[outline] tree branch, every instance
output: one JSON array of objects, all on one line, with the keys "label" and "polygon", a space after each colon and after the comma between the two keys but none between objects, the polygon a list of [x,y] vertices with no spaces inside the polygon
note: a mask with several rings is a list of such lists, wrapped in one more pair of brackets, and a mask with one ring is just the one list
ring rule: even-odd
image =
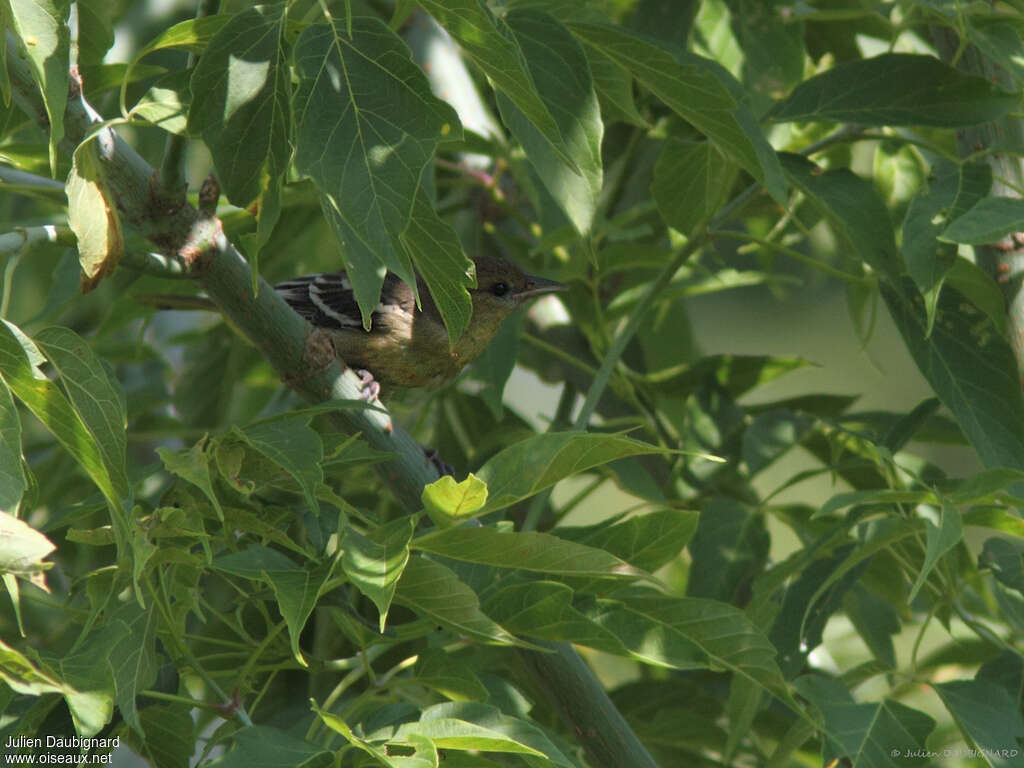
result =
[{"label": "tree branch", "polygon": [[[322,333],[315,331],[283,301],[269,285],[260,279],[257,296],[252,296],[252,274],[244,258],[224,235],[218,218],[203,215],[186,201],[169,202],[158,192],[154,169],[109,127],[99,130],[94,139],[106,181],[121,219],[162,250],[169,264],[181,265],[200,284],[223,314],[260,350],[285,383],[312,402],[359,399],[362,386],[359,378],[336,359],[332,345]],[[345,433],[360,433],[376,450],[398,454],[377,468],[398,500],[410,511],[419,510],[422,486],[438,478],[437,470],[424,454],[420,446],[384,412],[368,409],[345,409],[333,415]],[[73,70],[61,149],[71,155],[81,140],[103,120],[83,98],[79,74]],[[28,67],[19,52],[12,36],[8,36],[8,64],[12,85],[12,97],[26,114],[45,121],[45,111]],[[157,259],[146,259],[148,267],[159,269]]]},{"label": "tree branch", "polygon": [[[260,278],[256,295],[251,292],[252,273],[244,258],[227,239],[217,218],[203,214],[185,201],[169,200],[160,193],[153,168],[109,127],[96,133],[99,160],[121,218],[161,248],[172,263],[184,265],[222,312],[257,347],[289,386],[314,403],[334,399],[358,399],[362,385],[358,377],[338,360],[329,340],[300,317]],[[554,653],[524,652],[518,654],[561,716],[577,734],[597,768],[657,768],[589,668],[567,643],[552,645]],[[342,431],[361,434],[377,450],[397,453],[397,457],[377,467],[387,486],[410,512],[419,509],[422,486],[438,478],[437,470],[414,439],[392,422],[386,411],[362,409],[339,411],[335,416]],[[62,149],[70,154],[101,118],[82,97],[79,74],[73,70]],[[19,107],[45,124],[45,112],[31,76],[10,35],[8,59],[14,95]]]}]

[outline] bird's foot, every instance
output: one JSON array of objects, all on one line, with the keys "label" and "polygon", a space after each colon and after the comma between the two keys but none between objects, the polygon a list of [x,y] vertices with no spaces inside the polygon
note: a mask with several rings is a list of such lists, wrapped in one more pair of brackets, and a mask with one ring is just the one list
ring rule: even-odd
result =
[{"label": "bird's foot", "polygon": [[372,373],[365,369],[356,369],[355,372],[360,380],[361,387],[360,398],[369,404],[379,400],[381,389],[380,383],[376,381]]}]

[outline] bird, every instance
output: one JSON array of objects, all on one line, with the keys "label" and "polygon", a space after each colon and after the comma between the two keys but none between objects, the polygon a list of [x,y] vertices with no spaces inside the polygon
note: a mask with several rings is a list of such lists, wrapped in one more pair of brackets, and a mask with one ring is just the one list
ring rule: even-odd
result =
[{"label": "bird", "polygon": [[412,288],[391,272],[385,275],[379,302],[372,312],[370,330],[365,330],[351,282],[343,270],[302,276],[275,285],[274,289],[290,307],[317,329],[324,331],[330,339],[338,356],[362,377],[365,399],[377,399],[382,387],[407,389],[436,387],[452,379],[485,349],[506,317],[533,298],[568,289],[565,284],[524,273],[517,265],[496,257],[481,255],[472,258],[476,275],[476,287],[471,289],[472,314],[466,331],[451,345],[441,314],[422,278],[416,279],[421,305],[417,308]]}]

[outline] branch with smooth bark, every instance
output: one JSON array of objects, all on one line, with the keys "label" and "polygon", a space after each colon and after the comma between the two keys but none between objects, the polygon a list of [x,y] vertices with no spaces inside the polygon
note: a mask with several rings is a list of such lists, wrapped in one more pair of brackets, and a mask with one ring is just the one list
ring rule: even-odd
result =
[{"label": "branch with smooth bark", "polygon": [[[262,278],[254,296],[252,273],[247,261],[225,237],[219,220],[178,199],[165,197],[153,168],[109,127],[98,127],[103,119],[85,102],[77,72],[73,72],[61,149],[70,155],[84,138],[93,133],[100,164],[121,220],[160,248],[162,253],[148,253],[124,259],[149,273],[181,278],[183,272],[196,280],[226,318],[260,350],[286,384],[313,403],[339,399],[359,399],[362,384],[358,376],[337,359],[329,339],[296,314]],[[534,682],[578,736],[593,764],[599,768],[657,768],[654,762],[585,663],[567,643],[553,644],[551,653],[521,651],[519,655]],[[396,453],[395,458],[378,466],[387,486],[409,512],[419,510],[423,486],[439,477],[436,469],[416,441],[392,421],[386,410],[365,408],[340,410],[335,415],[343,432],[360,433],[376,450]],[[10,36],[8,58],[15,100],[24,111],[45,122],[45,111],[31,76]]]}]

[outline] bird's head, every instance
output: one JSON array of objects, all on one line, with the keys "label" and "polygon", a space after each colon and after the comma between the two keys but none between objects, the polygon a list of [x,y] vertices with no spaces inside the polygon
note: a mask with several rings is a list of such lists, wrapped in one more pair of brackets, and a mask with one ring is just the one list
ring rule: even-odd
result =
[{"label": "bird's head", "polygon": [[554,281],[526,274],[516,265],[497,258],[486,256],[480,256],[473,259],[476,271],[477,288],[470,290],[473,306],[473,317],[471,324],[482,322],[489,323],[493,318],[495,330],[500,321],[531,299],[551,293],[566,290],[568,286]]}]

